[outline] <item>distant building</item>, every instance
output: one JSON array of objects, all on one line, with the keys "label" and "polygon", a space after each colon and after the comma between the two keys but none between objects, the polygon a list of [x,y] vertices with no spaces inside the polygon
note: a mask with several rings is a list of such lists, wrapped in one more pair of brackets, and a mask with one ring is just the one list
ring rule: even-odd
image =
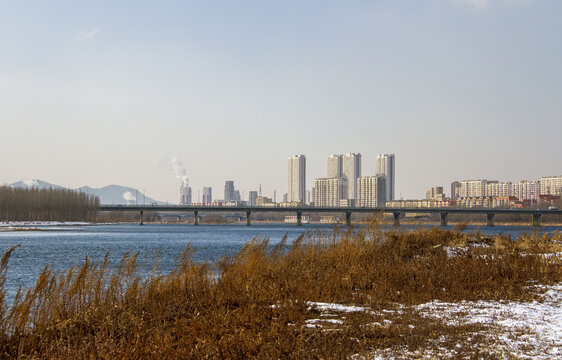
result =
[{"label": "distant building", "polygon": [[357,184],[357,198],[355,202],[357,207],[385,207],[386,185],[386,179],[382,176],[369,176],[367,177],[359,177],[356,182]]},{"label": "distant building", "polygon": [[305,204],[308,206],[310,206],[314,204],[314,188],[311,189],[313,190],[307,190],[306,193],[306,200]]},{"label": "distant building", "polygon": [[376,159],[376,176],[384,176],[386,180],[386,197],[385,195],[386,201],[390,201],[395,199],[395,154],[379,154]]},{"label": "distant building", "polygon": [[487,181],[485,185],[485,189],[484,196],[495,197],[510,197],[512,193],[512,182],[500,182],[496,180],[491,181]]},{"label": "distant building", "polygon": [[562,195],[562,175],[560,176],[554,176],[542,177],[540,181],[540,195],[551,195],[558,196]]},{"label": "distant building", "polygon": [[339,207],[340,201],[342,199],[346,199],[347,185],[347,181],[343,178],[319,178],[315,179],[314,192],[314,205],[318,207]]},{"label": "distant building", "polygon": [[284,202],[288,202],[288,193],[284,193],[286,194],[283,194],[282,201]]},{"label": "distant building", "polygon": [[288,201],[291,202],[295,201],[304,203],[305,199],[306,181],[306,159],[304,155],[296,155],[289,158],[288,161]]},{"label": "distant building", "polygon": [[357,153],[348,153],[342,156],[342,177],[347,181],[346,199],[356,199],[357,194],[356,187],[357,180],[361,175],[361,154]]},{"label": "distant building", "polygon": [[450,197],[453,201],[454,200],[460,197],[460,183],[459,181],[455,181],[451,183],[451,190]]},{"label": "distant building", "polygon": [[191,187],[187,186],[187,184],[182,184],[180,187],[180,204],[183,205],[190,205],[192,202],[192,192]]},{"label": "distant building", "polygon": [[454,200],[441,200],[443,201],[435,200],[430,200],[424,199],[426,200],[395,200],[386,202],[386,207],[389,208],[434,208],[449,207],[453,207],[457,205],[457,202]]},{"label": "distant building", "polygon": [[232,181],[227,181],[225,182],[224,195],[224,201],[226,202],[230,202],[235,200],[235,193],[234,182]]},{"label": "distant building", "polygon": [[275,207],[276,205],[273,201],[273,199],[263,196],[258,196],[256,200],[256,206],[261,207]]},{"label": "distant building", "polygon": [[512,184],[512,196],[517,197],[520,201],[527,200],[538,200],[540,191],[540,181],[531,181],[523,180],[519,182]]},{"label": "distant building", "polygon": [[234,194],[232,200],[233,201],[241,202],[239,201],[241,201],[241,197],[240,192],[239,190],[234,190]]},{"label": "distant building", "polygon": [[433,187],[426,191],[426,199],[429,200],[443,200],[444,198],[443,187],[438,187],[440,186],[436,187]]},{"label": "distant building", "polygon": [[487,182],[486,180],[464,180],[460,182],[459,198],[468,198],[483,197],[485,194],[485,186]]},{"label": "distant building", "polygon": [[212,188],[210,187],[203,187],[202,196],[202,203],[205,204],[209,204],[213,202],[212,197]]},{"label": "distant building", "polygon": [[327,177],[329,178],[342,177],[342,160],[343,156],[341,155],[337,155],[333,154],[335,155],[330,155],[327,159]]},{"label": "distant building", "polygon": [[256,206],[256,201],[258,196],[258,192],[256,191],[249,191],[249,206]]}]

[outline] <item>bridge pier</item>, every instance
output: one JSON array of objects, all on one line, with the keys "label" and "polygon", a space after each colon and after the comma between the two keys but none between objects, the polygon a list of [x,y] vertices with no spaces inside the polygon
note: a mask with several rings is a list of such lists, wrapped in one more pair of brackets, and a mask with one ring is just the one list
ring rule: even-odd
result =
[{"label": "bridge pier", "polygon": [[441,226],[447,226],[448,222],[447,224],[447,218],[448,214],[447,212],[444,212],[440,213],[441,222]]},{"label": "bridge pier", "polygon": [[251,224],[251,220],[250,215],[251,217],[251,212],[250,210],[246,210],[246,226],[250,226]]},{"label": "bridge pier", "polygon": [[140,213],[140,225],[144,225],[143,220],[143,210],[141,210]]},{"label": "bridge pier", "polygon": [[297,220],[296,225],[298,226],[302,226],[302,213],[301,211],[297,211]]},{"label": "bridge pier", "polygon": [[196,210],[194,210],[194,220],[193,225],[197,226],[198,225],[199,225],[198,211]]},{"label": "bridge pier", "polygon": [[350,227],[352,224],[351,219],[352,213],[351,211],[347,211],[345,214],[346,220],[346,226]]},{"label": "bridge pier", "polygon": [[533,213],[532,216],[532,226],[535,227],[540,227],[540,221],[541,213]]},{"label": "bridge pier", "polygon": [[490,227],[494,227],[494,219],[495,213],[487,213],[487,226]]},{"label": "bridge pier", "polygon": [[393,215],[394,222],[394,226],[397,227],[400,225],[399,221],[400,213],[398,212],[394,212]]}]

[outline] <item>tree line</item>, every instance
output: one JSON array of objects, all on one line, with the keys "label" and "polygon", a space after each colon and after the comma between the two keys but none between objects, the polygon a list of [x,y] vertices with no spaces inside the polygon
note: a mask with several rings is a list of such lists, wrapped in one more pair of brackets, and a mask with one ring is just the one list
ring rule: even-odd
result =
[{"label": "tree line", "polygon": [[99,197],[68,189],[43,189],[33,188],[29,189],[21,188],[14,188],[7,186],[0,186],[0,220],[9,221],[94,221],[99,205]]}]

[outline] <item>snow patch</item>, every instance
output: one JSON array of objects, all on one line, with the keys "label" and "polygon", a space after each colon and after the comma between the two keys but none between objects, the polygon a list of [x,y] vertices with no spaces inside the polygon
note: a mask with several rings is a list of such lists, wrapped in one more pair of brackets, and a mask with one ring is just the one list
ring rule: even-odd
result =
[{"label": "snow patch", "polygon": [[36,179],[26,179],[28,180],[23,180],[22,183],[29,187],[38,187],[39,183],[38,182]]},{"label": "snow patch", "polygon": [[462,324],[482,324],[489,325],[492,331],[487,335],[493,346],[499,354],[510,354],[518,358],[549,359],[562,357],[562,283],[554,286],[537,286],[538,289],[546,290],[541,296],[539,301],[527,302],[471,301],[463,301],[459,303],[451,303],[434,301],[416,306],[423,316],[442,319],[449,325]]},{"label": "snow patch", "polygon": [[310,301],[305,303],[309,306],[310,311],[314,306],[318,310],[322,312],[354,312],[369,311],[369,308],[356,306],[351,306],[343,305],[335,303],[311,302]]}]

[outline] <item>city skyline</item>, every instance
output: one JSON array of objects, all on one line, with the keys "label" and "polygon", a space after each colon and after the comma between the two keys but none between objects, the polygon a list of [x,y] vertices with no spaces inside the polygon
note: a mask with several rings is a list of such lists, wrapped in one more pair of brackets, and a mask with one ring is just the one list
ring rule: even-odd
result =
[{"label": "city skyline", "polygon": [[562,54],[560,17],[562,1],[457,0],[342,2],[328,1],[266,3],[254,1],[204,3],[192,1],[70,3],[65,1],[0,2],[0,123],[4,126],[0,136],[1,184],[27,179],[39,179],[71,188],[120,184],[142,189],[156,199],[176,203],[180,183],[169,162],[170,153],[182,160],[194,198],[203,187],[212,187],[220,195],[226,179],[232,180],[246,193],[262,184],[264,195],[280,199],[287,185],[285,162],[288,154],[301,153],[307,156],[306,189],[311,189],[315,178],[325,177],[328,154],[361,153],[364,159],[362,174],[374,174],[373,158],[380,153],[394,153],[399,159],[396,175],[396,198],[422,198],[428,188],[440,184],[446,187],[454,180],[483,178],[516,181],[560,174],[562,115]]}]

